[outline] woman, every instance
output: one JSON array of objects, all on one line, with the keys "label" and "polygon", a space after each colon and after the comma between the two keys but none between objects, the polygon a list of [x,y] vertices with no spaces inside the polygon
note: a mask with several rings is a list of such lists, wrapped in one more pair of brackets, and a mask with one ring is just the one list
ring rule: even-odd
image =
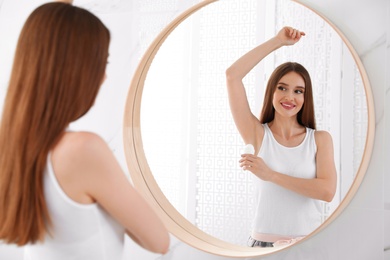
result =
[{"label": "woman", "polygon": [[266,247],[275,246],[286,240],[290,242],[298,240],[311,232],[321,224],[319,201],[331,201],[335,193],[336,185],[336,174],[333,151],[333,144],[330,134],[325,131],[316,131],[311,81],[308,73],[304,67],[297,63],[287,62],[275,69],[268,82],[260,119],[251,113],[242,80],[263,58],[280,47],[296,44],[306,34],[290,27],[285,27],[274,37],[245,54],[235,62],[227,69],[226,73],[230,107],[236,126],[245,143],[253,145],[255,152],[251,154],[247,153],[242,155],[240,166],[254,174],[254,185],[256,192],[255,214],[252,233],[248,242],[249,246],[257,246]]},{"label": "woman", "polygon": [[132,186],[106,143],[96,134],[88,132],[71,132],[67,130],[68,125],[85,114],[92,106],[105,76],[110,35],[108,30],[97,17],[85,10],[66,3],[46,3],[36,9],[28,18],[22,30],[19,38],[0,128],[0,240],[21,246],[26,245],[26,259],[121,259],[125,233],[144,248],[156,253],[166,253],[169,246],[169,235],[165,227],[151,208]]}]

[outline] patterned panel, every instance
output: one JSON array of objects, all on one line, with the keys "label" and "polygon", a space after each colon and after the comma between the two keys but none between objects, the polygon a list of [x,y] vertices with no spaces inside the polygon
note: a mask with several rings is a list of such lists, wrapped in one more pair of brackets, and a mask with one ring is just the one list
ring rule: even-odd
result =
[{"label": "patterned panel", "polygon": [[99,14],[115,13],[122,12],[130,12],[134,10],[133,5],[133,1],[119,0],[74,0],[74,5],[79,6],[80,6],[89,10],[92,12]]},{"label": "patterned panel", "polygon": [[[252,187],[248,173],[244,173],[239,167],[238,163],[243,143],[233,122],[228,104],[228,100],[225,82],[225,70],[231,63],[246,51],[254,46],[256,39],[256,11],[258,1],[222,1],[208,7],[200,17],[199,27],[200,31],[199,38],[199,68],[198,109],[197,118],[198,124],[197,143],[198,147],[197,170],[197,200],[196,225],[201,229],[221,239],[237,244],[243,244],[248,237],[253,216],[252,198]],[[254,88],[255,74],[250,74],[245,79],[251,106],[254,102]]]},{"label": "patterned panel", "polygon": [[365,144],[367,132],[368,120],[368,112],[365,92],[362,79],[359,71],[356,65],[354,71],[355,72],[354,79],[354,105],[353,111],[356,111],[353,115],[353,126],[354,124],[353,133],[353,168],[353,179],[359,168],[364,151]]},{"label": "patterned panel", "polygon": [[322,19],[318,16],[313,14],[309,9],[286,0],[278,0],[276,3],[276,20],[275,33],[284,26],[289,25],[304,31],[316,32],[313,34],[308,34],[304,36],[299,44],[299,48],[283,48],[275,53],[275,66],[287,61],[295,61],[302,64],[310,73],[313,85],[314,100],[317,125],[317,129],[331,131],[331,125],[332,100],[332,93],[331,88],[337,86],[332,86],[331,78],[336,76],[340,78],[337,74],[341,71],[332,71],[332,65],[331,52],[341,44],[341,40],[331,27]]}]

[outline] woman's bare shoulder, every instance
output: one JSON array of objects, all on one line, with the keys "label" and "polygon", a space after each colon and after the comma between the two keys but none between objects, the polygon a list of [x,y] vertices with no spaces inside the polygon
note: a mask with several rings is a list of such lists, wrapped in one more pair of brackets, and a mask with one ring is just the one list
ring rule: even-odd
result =
[{"label": "woman's bare shoulder", "polygon": [[64,148],[83,149],[88,148],[92,148],[96,146],[107,146],[105,142],[102,137],[101,138],[98,134],[91,132],[81,131],[79,132],[66,132],[60,142],[64,145]]},{"label": "woman's bare shoulder", "polygon": [[77,166],[79,162],[84,165],[94,162],[97,162],[111,151],[105,141],[98,135],[94,133],[90,132],[66,132],[62,137],[58,143],[53,150],[53,159],[60,162],[65,165],[72,165]]},{"label": "woman's bare shoulder", "polygon": [[327,131],[323,130],[315,130],[314,133],[315,139],[317,146],[320,146],[328,144],[332,144],[333,142],[331,134]]}]

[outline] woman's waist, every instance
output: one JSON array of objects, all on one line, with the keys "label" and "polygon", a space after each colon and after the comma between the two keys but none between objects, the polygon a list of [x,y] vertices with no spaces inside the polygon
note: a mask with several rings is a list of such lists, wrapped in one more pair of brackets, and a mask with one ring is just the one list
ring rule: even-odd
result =
[{"label": "woman's waist", "polygon": [[253,231],[250,238],[261,243],[261,244],[265,243],[267,245],[264,247],[268,247],[267,243],[268,245],[269,243],[271,247],[282,246],[287,246],[295,243],[299,241],[305,237],[303,236],[287,236],[276,234],[259,233],[254,231]]},{"label": "woman's waist", "polygon": [[259,241],[270,242],[275,242],[281,240],[289,240],[294,239],[302,236],[288,236],[276,234],[273,234],[261,233],[254,231],[251,232],[251,237]]}]

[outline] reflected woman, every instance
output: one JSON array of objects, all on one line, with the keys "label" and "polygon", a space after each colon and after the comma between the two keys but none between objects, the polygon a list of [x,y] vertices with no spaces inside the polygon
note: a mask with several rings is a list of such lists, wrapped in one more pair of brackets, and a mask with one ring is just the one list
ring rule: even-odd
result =
[{"label": "reflected woman", "polygon": [[87,113],[94,103],[100,87],[104,80],[110,39],[110,33],[103,23],[94,15],[87,10],[64,3],[47,3],[36,8],[26,21],[19,37],[0,127],[0,240],[20,246],[25,246],[25,260],[66,259],[122,259],[125,234],[129,235],[133,240],[146,249],[156,253],[166,253],[169,246],[169,235],[165,227],[154,211],[130,183],[110,149],[101,137],[91,132],[72,132],[67,129],[70,123]]},{"label": "reflected woman", "polygon": [[231,111],[237,128],[245,144],[251,144],[254,148],[254,154],[247,153],[242,155],[239,166],[253,174],[255,193],[255,214],[252,227],[252,232],[248,241],[249,246],[269,247],[296,241],[309,234],[322,223],[321,216],[320,201],[331,202],[335,194],[337,178],[334,160],[333,144],[331,136],[327,131],[316,131],[311,80],[308,72],[302,65],[292,62],[283,63],[275,69],[268,82],[260,118],[253,115],[250,109],[243,83],[243,78],[264,58],[272,52],[283,46],[293,45],[298,42],[305,33],[290,27],[283,27],[276,36],[256,47],[235,61],[226,71],[227,86]]}]

